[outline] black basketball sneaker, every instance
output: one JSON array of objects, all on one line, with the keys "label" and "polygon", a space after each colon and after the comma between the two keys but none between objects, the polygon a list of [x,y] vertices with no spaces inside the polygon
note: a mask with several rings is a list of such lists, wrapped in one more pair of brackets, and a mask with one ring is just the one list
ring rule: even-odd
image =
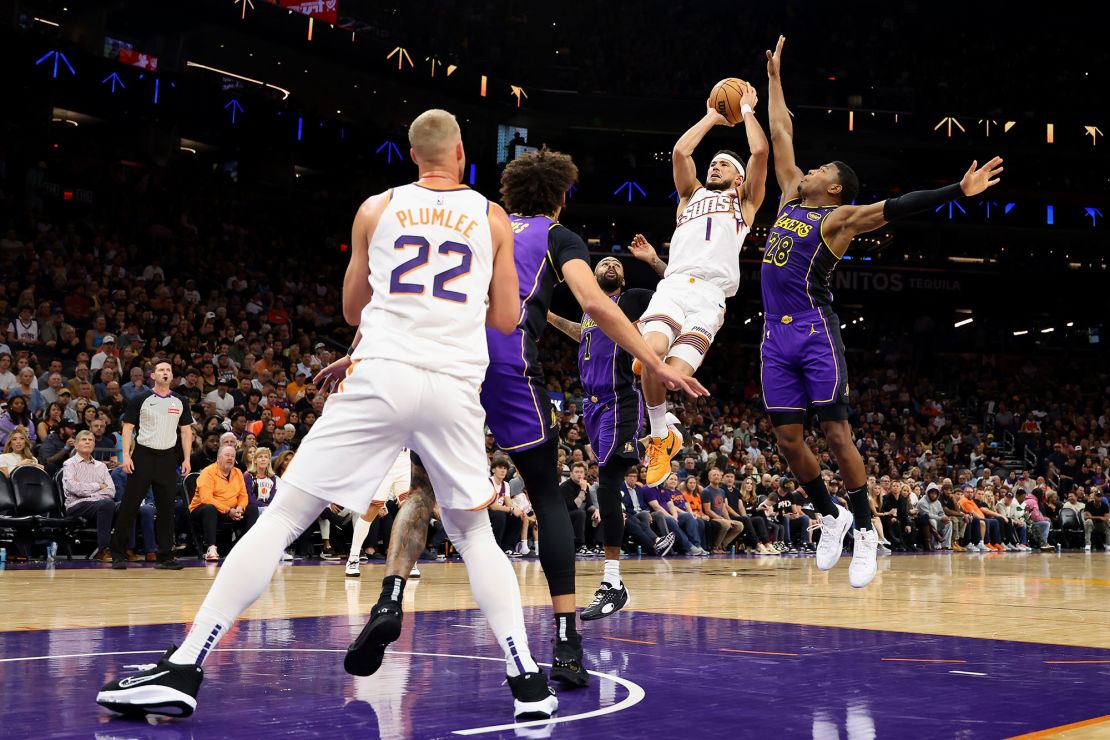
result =
[{"label": "black basketball sneaker", "polygon": [[594,600],[580,613],[580,618],[584,621],[598,620],[611,615],[630,603],[629,593],[623,582],[619,588],[614,588],[609,584],[603,581],[601,585],[595,593]]},{"label": "black basketball sneaker", "polygon": [[98,704],[121,714],[134,716],[149,715],[159,715],[171,717],[189,717],[196,709],[196,697],[204,675],[202,668],[193,664],[182,665],[169,662],[169,658],[176,650],[177,646],[171,646],[157,663],[138,666],[139,672],[105,684],[97,695],[96,700]]},{"label": "black basketball sneaker", "polygon": [[584,667],[581,640],[581,636],[576,633],[563,640],[556,639],[552,664],[551,678],[571,687],[585,687],[588,683],[589,675]]},{"label": "black basketball sneaker", "polygon": [[554,691],[549,685],[545,673],[541,670],[537,672],[506,677],[514,699],[514,718],[519,721],[548,719],[555,714],[558,708],[558,701]]},{"label": "black basketball sneaker", "polygon": [[387,645],[399,638],[402,627],[403,614],[400,605],[394,602],[387,601],[376,604],[371,611],[371,618],[359,635],[348,647],[344,660],[344,669],[350,674],[360,676],[368,676],[373,674],[380,668]]}]

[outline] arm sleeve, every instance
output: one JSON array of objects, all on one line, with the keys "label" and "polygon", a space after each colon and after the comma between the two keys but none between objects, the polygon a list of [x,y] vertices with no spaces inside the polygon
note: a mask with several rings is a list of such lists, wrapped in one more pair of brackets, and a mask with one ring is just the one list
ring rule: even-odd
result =
[{"label": "arm sleeve", "polygon": [[177,393],[173,393],[182,404],[182,411],[179,422],[179,426],[187,426],[193,424],[194,420],[190,409],[189,400]]},{"label": "arm sleeve", "polygon": [[964,197],[959,182],[934,190],[912,191],[901,196],[890,198],[884,201],[883,212],[883,218],[888,221],[937,207],[957,198]]},{"label": "arm sleeve", "polygon": [[207,468],[200,473],[193,498],[190,503],[190,511],[204,504],[213,504],[212,491],[213,480]]},{"label": "arm sleeve", "polygon": [[134,395],[128,403],[119,420],[123,423],[128,423],[138,427],[141,407],[147,395],[147,393],[141,393]]},{"label": "arm sleeve", "polygon": [[555,267],[558,280],[562,283],[563,277],[563,266],[568,262],[575,259],[581,259],[589,266],[590,258],[588,249],[581,237],[560,224],[554,224],[549,233],[549,254]]}]

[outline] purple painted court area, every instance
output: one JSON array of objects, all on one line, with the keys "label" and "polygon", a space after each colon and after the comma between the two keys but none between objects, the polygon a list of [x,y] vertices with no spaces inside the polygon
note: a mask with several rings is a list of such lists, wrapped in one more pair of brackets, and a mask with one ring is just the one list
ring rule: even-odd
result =
[{"label": "purple painted court area", "polygon": [[[1045,664],[1049,661],[1110,660],[1110,650],[631,612],[587,626],[587,659],[592,670],[618,677],[626,683],[594,676],[587,690],[559,692],[562,719],[593,711],[594,716],[552,725],[486,730],[477,737],[749,737],[864,738],[901,736],[916,738],[1001,738],[1105,715],[1105,694],[1093,689],[1110,681],[1110,664]],[[477,610],[408,614],[404,632],[378,675],[356,679],[341,671],[341,651],[363,623],[361,616],[240,621],[208,661],[197,714],[188,719],[149,723],[116,717],[93,703],[97,688],[127,665],[155,661],[160,650],[183,636],[183,625],[0,633],[0,735],[5,737],[266,738],[310,736],[407,738],[464,737],[457,732],[511,724],[511,699],[502,672],[494,642]],[[550,660],[546,610],[532,609],[527,615],[541,661]],[[147,654],[105,655],[127,650],[150,650]],[[902,662],[894,659],[967,662]]]}]

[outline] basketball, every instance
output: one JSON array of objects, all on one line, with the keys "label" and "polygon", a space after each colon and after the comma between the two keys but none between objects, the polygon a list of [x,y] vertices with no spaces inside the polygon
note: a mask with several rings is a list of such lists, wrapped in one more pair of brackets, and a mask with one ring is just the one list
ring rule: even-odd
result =
[{"label": "basketball", "polygon": [[729,123],[735,124],[742,121],[741,102],[745,89],[746,82],[738,78],[727,78],[718,82],[712,89],[710,95],[710,104],[716,111],[725,116]]}]

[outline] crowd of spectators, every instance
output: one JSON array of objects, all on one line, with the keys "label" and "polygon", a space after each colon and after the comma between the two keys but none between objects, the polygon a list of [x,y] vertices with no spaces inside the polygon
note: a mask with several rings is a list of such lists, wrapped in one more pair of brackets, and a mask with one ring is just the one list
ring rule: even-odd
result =
[{"label": "crowd of spectators", "polygon": [[[91,456],[115,476],[120,459],[120,417],[131,398],[148,387],[155,362],[166,361],[174,368],[173,388],[189,402],[196,427],[192,468],[197,474],[218,463],[221,447],[232,445],[247,499],[225,492],[191,507],[193,528],[204,535],[206,556],[213,556],[214,519],[244,530],[279,490],[280,472],[321,413],[328,394],[311,380],[351,339],[338,311],[342,258],[306,255],[305,242],[271,209],[251,209],[213,187],[196,188],[188,201],[156,174],[119,170],[120,198],[104,205],[98,218],[54,222],[43,208],[31,208],[0,227],[0,403],[0,472],[34,464],[55,475],[81,444],[92,444]],[[873,484],[876,516],[892,549],[1048,544],[1048,530],[1075,527],[1097,537],[1107,529],[1104,508],[1110,465],[1110,403],[1105,371],[1092,358],[951,356],[921,364],[919,355],[900,347],[850,355],[852,424]],[[658,490],[646,491],[631,478],[625,509],[659,538],[674,533],[679,552],[811,550],[812,512],[791,478],[761,407],[757,350],[726,335],[717,343],[699,374],[712,396],[692,402],[676,398],[687,441],[674,475]],[[557,407],[563,448],[560,461],[581,554],[597,549],[596,468],[579,413],[583,402],[572,343],[552,331],[541,342],[548,390]],[[536,551],[520,481],[497,507],[506,551]],[[808,438],[835,488],[837,468],[821,435]],[[325,552],[333,552],[330,527],[348,527],[352,518],[333,511],[323,527]],[[384,524],[368,547],[380,557],[390,533]],[[492,462],[497,451],[491,436],[486,439]],[[312,542],[301,541],[296,549],[307,554]],[[645,552],[652,541],[645,535],[638,546]]]}]

